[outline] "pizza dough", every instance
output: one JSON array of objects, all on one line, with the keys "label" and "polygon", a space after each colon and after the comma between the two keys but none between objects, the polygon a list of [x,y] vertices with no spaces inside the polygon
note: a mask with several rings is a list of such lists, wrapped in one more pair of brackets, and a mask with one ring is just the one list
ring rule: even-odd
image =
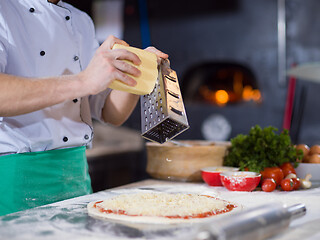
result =
[{"label": "pizza dough", "polygon": [[231,211],[237,207],[237,206],[227,201],[206,195],[179,193],[135,193],[133,194],[123,194],[101,201],[96,201],[89,203],[87,207],[89,215],[95,217],[114,220],[139,223],[166,224],[178,223],[199,222]]}]

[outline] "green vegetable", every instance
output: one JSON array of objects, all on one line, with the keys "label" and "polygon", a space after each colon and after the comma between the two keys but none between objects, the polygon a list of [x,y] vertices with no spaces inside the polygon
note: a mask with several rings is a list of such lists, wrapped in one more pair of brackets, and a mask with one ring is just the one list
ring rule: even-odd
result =
[{"label": "green vegetable", "polygon": [[247,170],[258,172],[262,171],[266,167],[270,167],[279,166],[286,162],[292,162],[295,168],[298,164],[297,159],[301,160],[303,156],[302,151],[297,152],[291,141],[288,130],[284,130],[279,134],[275,133],[279,130],[274,127],[270,126],[263,129],[257,125],[252,127],[248,135],[239,134],[235,138],[231,139],[231,146],[228,153],[224,159],[224,165],[229,166],[238,167],[242,170]]}]

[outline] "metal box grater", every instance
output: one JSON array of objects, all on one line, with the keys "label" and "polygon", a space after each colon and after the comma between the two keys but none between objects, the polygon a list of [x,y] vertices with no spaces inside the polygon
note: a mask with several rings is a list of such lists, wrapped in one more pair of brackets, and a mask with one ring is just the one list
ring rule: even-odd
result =
[{"label": "metal box grater", "polygon": [[159,69],[159,74],[154,88],[151,93],[140,97],[141,111],[141,131],[143,137],[154,142],[163,143],[173,138],[189,128],[189,126],[184,106],[176,72],[170,68],[170,64],[169,60],[162,60]]}]

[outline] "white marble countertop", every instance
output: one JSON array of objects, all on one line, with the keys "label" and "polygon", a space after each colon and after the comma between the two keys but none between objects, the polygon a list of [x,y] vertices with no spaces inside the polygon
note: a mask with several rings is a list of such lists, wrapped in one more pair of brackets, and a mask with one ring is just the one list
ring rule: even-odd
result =
[{"label": "white marble countertop", "polygon": [[35,240],[39,239],[43,240],[60,239],[185,239],[191,239],[196,230],[190,225],[186,226],[180,225],[168,228],[162,228],[134,227],[113,222],[105,221],[92,218],[87,213],[86,206],[89,202],[104,199],[111,196],[129,191],[145,191],[152,190],[164,192],[191,192],[193,191],[210,193],[222,198],[242,205],[244,209],[257,206],[269,202],[280,202],[287,205],[291,205],[299,203],[305,204],[307,211],[306,215],[293,221],[288,228],[280,234],[272,238],[272,240],[299,240],[303,239],[311,240],[320,239],[320,187],[316,185],[312,189],[289,192],[277,191],[266,193],[261,191],[247,192],[235,192],[229,191],[222,187],[210,187],[203,183],[190,183],[174,182],[155,180],[146,180],[117,188],[103,191],[89,195],[67,200],[44,206],[0,217],[0,239],[31,239]]}]

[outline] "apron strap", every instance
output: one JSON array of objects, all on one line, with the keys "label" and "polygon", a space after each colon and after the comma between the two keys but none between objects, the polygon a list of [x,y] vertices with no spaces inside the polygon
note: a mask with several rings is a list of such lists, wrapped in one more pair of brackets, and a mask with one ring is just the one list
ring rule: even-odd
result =
[{"label": "apron strap", "polygon": [[85,146],[39,152],[34,152],[8,155],[0,157],[0,216],[6,214],[31,208],[59,201],[84,195],[92,193],[91,182],[88,170],[88,166],[85,151]]}]

